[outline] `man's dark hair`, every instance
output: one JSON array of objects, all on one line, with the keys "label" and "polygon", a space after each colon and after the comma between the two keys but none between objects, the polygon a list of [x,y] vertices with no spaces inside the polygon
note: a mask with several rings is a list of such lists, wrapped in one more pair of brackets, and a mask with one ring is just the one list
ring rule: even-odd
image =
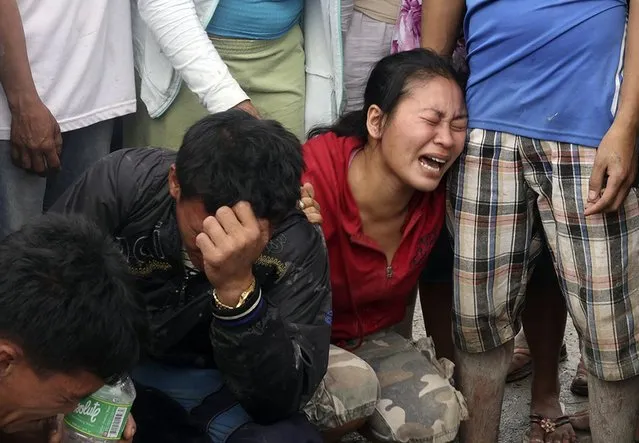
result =
[{"label": "man's dark hair", "polygon": [[299,139],[276,121],[258,119],[240,110],[230,110],[205,117],[188,130],[177,155],[176,170],[182,198],[191,199],[201,199],[208,213],[213,214],[222,206],[231,206],[240,201],[248,201],[257,217],[277,222],[293,209],[300,196],[300,181],[304,165]]},{"label": "man's dark hair", "polygon": [[133,291],[127,265],[116,244],[95,225],[82,218],[48,214],[37,219],[0,241],[0,337],[17,343],[24,351],[27,360],[39,374],[89,372],[109,382],[131,370],[137,362],[141,351],[141,339],[146,336],[147,321],[146,313]]}]

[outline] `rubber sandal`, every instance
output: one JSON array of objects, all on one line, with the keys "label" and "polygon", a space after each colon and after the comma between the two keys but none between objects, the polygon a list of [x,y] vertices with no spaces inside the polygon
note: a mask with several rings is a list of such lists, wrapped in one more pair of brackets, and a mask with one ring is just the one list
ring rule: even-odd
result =
[{"label": "rubber sandal", "polygon": [[[530,414],[530,423],[539,425],[546,435],[555,432],[556,428],[563,426],[570,423],[569,417],[565,415],[552,419],[536,414]],[[530,431],[524,435],[523,443],[529,443],[530,439]]]}]

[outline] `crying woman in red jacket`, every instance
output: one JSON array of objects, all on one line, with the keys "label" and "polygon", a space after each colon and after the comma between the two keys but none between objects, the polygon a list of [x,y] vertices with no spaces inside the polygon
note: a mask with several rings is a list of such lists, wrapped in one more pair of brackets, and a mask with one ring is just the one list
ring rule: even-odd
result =
[{"label": "crying woman in red jacket", "polygon": [[304,148],[306,167],[304,182],[312,183],[320,208],[329,256],[333,301],[332,347],[328,372],[323,384],[324,394],[340,406],[331,421],[323,424],[334,433],[357,428],[377,442],[446,442],[455,439],[460,422],[467,414],[463,398],[451,385],[452,365],[448,361],[436,359],[433,344],[426,343],[419,349],[395,330],[405,317],[409,301],[424,265],[445,222],[445,174],[463,150],[466,133],[467,117],[463,94],[457,74],[447,61],[426,50],[415,50],[384,57],[373,70],[366,86],[363,109],[346,115],[332,127],[314,130]]}]

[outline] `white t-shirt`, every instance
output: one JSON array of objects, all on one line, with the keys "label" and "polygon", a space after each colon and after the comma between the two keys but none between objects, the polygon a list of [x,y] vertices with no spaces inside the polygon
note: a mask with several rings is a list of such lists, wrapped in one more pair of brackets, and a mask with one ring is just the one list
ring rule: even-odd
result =
[{"label": "white t-shirt", "polygon": [[[63,132],[82,128],[109,119],[135,112],[136,102],[134,76],[130,0],[17,0],[23,23],[31,69],[38,93],[57,120]],[[0,86],[0,139],[9,140],[11,119],[4,91]]]}]

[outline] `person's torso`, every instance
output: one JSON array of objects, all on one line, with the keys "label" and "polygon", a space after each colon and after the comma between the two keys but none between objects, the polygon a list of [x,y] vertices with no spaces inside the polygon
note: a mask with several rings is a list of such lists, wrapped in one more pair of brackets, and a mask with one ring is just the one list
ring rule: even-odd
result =
[{"label": "person's torso", "polygon": [[401,0],[354,0],[353,2],[355,10],[360,12],[376,20],[391,24],[395,24],[397,20],[401,4]]},{"label": "person's torso", "polygon": [[175,204],[168,192],[167,172],[174,156],[168,155],[157,159],[156,163],[143,173],[156,176],[147,182],[151,184],[141,192],[142,197],[136,200],[126,218],[116,230],[114,236],[126,258],[135,281],[135,286],[145,303],[150,318],[151,330],[150,353],[154,358],[175,363],[184,363],[206,366],[211,364],[211,359],[199,357],[210,353],[210,345],[208,341],[208,326],[211,320],[210,299],[207,295],[211,287],[204,274],[186,268],[182,252],[182,243],[175,216]]},{"label": "person's torso", "polygon": [[[135,93],[131,28],[130,0],[19,0],[18,4],[21,14],[32,75],[40,97],[58,121],[63,132],[81,128],[101,121],[130,113],[135,111]],[[9,138],[11,118],[4,92],[0,87],[0,140]]]},{"label": "person's torso", "polygon": [[626,0],[538,0],[522,1],[466,0],[467,10],[464,24],[470,73],[467,89],[467,99],[469,114],[469,127],[502,131],[533,138],[573,143],[596,147],[612,122],[616,110],[621,80],[627,12]]},{"label": "person's torso", "polygon": [[333,297],[333,322],[332,337],[334,341],[347,340],[370,334],[398,323],[404,318],[408,297],[417,283],[420,273],[431,250],[439,235],[444,220],[444,188],[440,187],[435,193],[415,195],[404,225],[401,241],[392,261],[388,262],[385,254],[377,244],[363,233],[358,210],[347,181],[347,172],[353,150],[358,149],[356,140],[343,145],[343,139],[333,146],[331,142],[339,139],[331,133],[311,140],[305,144],[306,180],[311,181],[315,189],[315,197],[321,207],[324,221],[322,225],[328,249]]},{"label": "person's torso", "polygon": [[[336,0],[305,0],[304,5],[303,31],[305,40],[306,78],[306,93],[305,124],[307,131],[316,126],[329,124],[337,118],[343,105],[343,57],[340,12],[340,2]],[[147,5],[144,9],[136,2],[132,2],[135,68],[141,79],[139,94],[150,116],[157,119],[169,108],[176,98],[180,90],[182,79],[165,55],[168,50],[175,50],[189,43],[178,38],[170,42],[170,48],[162,51],[142,16],[142,8],[145,14],[153,13],[155,9]],[[218,5],[218,0],[192,0],[196,13],[204,28],[210,21]]]},{"label": "person's torso", "polygon": [[[193,269],[185,258],[175,214],[174,202],[168,191],[167,171],[175,159],[175,154],[157,149],[148,160],[152,167],[139,169],[139,174],[148,174],[148,179],[139,181],[148,184],[146,189],[142,189],[125,219],[113,234],[128,262],[136,284],[136,289],[144,301],[150,317],[151,329],[150,353],[152,358],[172,364],[209,367],[214,365],[209,333],[212,316],[212,287],[204,273]],[[303,215],[294,212],[278,225],[271,240],[252,269],[267,299],[277,284],[282,284],[282,277],[291,265],[291,256],[296,244],[306,242],[307,222]]]},{"label": "person's torso", "polygon": [[213,17],[207,27],[207,33],[220,37],[244,39],[273,40],[281,37],[300,21],[304,5],[304,0],[220,0]]}]

